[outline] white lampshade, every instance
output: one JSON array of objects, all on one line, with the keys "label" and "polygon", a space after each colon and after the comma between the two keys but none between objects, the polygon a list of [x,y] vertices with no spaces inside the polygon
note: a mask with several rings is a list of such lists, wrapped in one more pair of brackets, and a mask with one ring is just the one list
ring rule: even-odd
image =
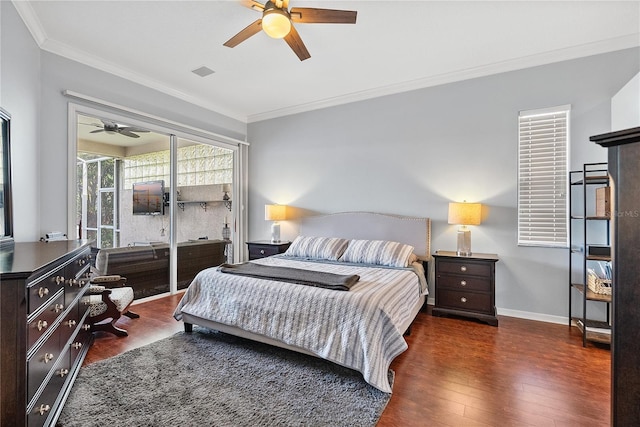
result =
[{"label": "white lampshade", "polygon": [[231,184],[227,183],[223,184],[222,185],[222,191],[223,193],[227,193],[231,191]]},{"label": "white lampshade", "polygon": [[481,215],[482,205],[479,203],[459,203],[453,202],[449,203],[448,218],[448,224],[469,225],[477,225],[481,224]]},{"label": "white lampshade", "polygon": [[265,205],[265,220],[276,221],[286,220],[287,206],[283,205],[271,204],[273,205]]}]

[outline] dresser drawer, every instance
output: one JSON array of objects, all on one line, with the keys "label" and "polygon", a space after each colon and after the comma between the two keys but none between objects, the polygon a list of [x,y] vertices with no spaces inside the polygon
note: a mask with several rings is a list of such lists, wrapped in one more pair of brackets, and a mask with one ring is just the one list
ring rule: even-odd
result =
[{"label": "dresser drawer", "polygon": [[477,263],[464,260],[439,260],[437,266],[437,271],[440,273],[451,273],[487,277],[491,277],[491,265],[484,263]]},{"label": "dresser drawer", "polygon": [[28,315],[36,311],[59,291],[59,290],[64,288],[65,281],[64,274],[64,269],[60,269],[48,275],[42,280],[30,285],[27,289],[28,295]]},{"label": "dresser drawer", "polygon": [[438,274],[438,288],[448,288],[461,291],[468,290],[487,292],[491,292],[491,280],[488,278],[477,277],[473,276],[453,275]]},{"label": "dresser drawer", "polygon": [[491,295],[488,293],[482,293],[468,292],[444,289],[437,289],[437,306],[439,307],[478,312],[489,314],[494,314],[493,309]]},{"label": "dresser drawer", "polygon": [[29,322],[27,326],[28,336],[27,348],[31,348],[36,343],[39,338],[47,333],[47,331],[53,327],[55,322],[58,317],[64,310],[64,295],[60,292],[57,297],[49,301],[45,310],[43,311]]},{"label": "dresser drawer", "polygon": [[31,400],[47,375],[61,356],[61,348],[59,332],[57,329],[43,344],[38,350],[27,362],[28,385],[27,386],[28,396],[27,401]]},{"label": "dresser drawer", "polygon": [[[56,374],[52,376],[42,392],[38,397],[33,406],[27,415],[27,423],[28,427],[40,427],[45,425],[45,423],[51,415],[54,408],[54,404],[62,387],[67,378],[66,373],[63,377],[56,372]],[[31,394],[28,398],[31,399]]]}]

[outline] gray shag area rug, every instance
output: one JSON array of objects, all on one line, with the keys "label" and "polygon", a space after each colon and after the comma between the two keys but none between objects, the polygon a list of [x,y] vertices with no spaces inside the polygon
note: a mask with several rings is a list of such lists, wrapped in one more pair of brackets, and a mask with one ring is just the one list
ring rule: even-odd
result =
[{"label": "gray shag area rug", "polygon": [[[194,333],[181,332],[162,340],[82,368],[73,387],[58,422],[58,426],[70,427],[125,426],[314,426],[374,426],[391,396],[367,384],[360,373],[311,356],[305,355],[194,326]],[[394,375],[390,370],[390,382]]]}]

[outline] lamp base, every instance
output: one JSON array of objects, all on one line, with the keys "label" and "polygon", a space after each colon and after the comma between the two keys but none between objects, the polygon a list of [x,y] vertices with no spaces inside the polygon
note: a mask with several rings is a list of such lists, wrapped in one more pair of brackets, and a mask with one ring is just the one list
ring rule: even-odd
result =
[{"label": "lamp base", "polygon": [[278,222],[274,222],[271,226],[271,243],[280,243],[280,225]]},{"label": "lamp base", "polygon": [[465,227],[461,227],[457,233],[457,249],[456,254],[459,256],[472,256],[471,247],[471,234],[469,229]]}]

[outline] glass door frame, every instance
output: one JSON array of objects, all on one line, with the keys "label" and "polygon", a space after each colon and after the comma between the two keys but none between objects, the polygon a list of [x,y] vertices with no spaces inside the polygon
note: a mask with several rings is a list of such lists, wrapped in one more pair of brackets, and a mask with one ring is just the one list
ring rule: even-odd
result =
[{"label": "glass door frame", "polygon": [[[222,147],[233,151],[233,162],[234,166],[232,188],[233,199],[231,212],[234,228],[232,235],[232,243],[234,247],[234,262],[241,260],[244,252],[241,244],[246,240],[247,220],[247,213],[245,209],[247,197],[246,182],[246,167],[248,160],[248,143],[157,117],[105,102],[101,103],[91,97],[90,102],[93,106],[70,102],[68,106],[68,145],[69,165],[75,165],[77,152],[77,127],[79,114],[99,117],[150,130],[170,137],[171,166],[170,171],[172,182],[177,182],[177,150],[178,138],[184,138],[200,143]],[[170,192],[169,216],[170,220],[170,293],[174,295],[177,291],[177,248],[176,233],[177,185],[171,185]],[[70,167],[68,177],[68,200],[76,202],[77,174],[75,167]],[[68,205],[68,215],[67,236],[76,236],[76,209]],[[79,97],[77,94],[66,96]]]}]

